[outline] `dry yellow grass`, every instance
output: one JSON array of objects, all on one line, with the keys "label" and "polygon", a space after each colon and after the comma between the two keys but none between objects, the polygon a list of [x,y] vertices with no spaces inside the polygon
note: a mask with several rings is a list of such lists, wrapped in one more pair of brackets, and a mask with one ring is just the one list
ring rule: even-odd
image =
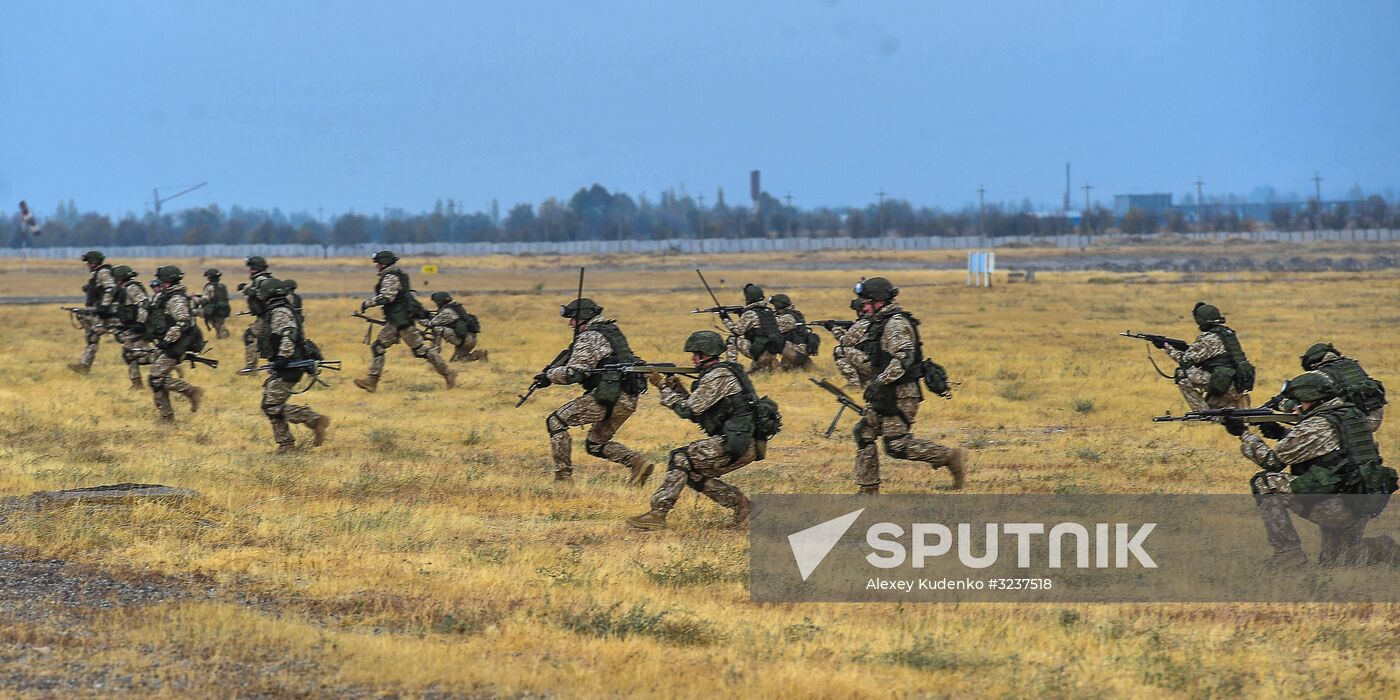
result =
[{"label": "dry yellow grass", "polygon": [[[551,483],[544,416],[576,392],[553,386],[516,411],[513,398],[570,337],[556,311],[569,294],[534,292],[570,288],[572,259],[449,262],[429,289],[518,291],[459,297],[482,318],[491,363],[463,365],[463,386],[447,393],[425,364],[395,346],[379,394],[364,394],[348,383],[369,360],[351,297],[308,301],[309,333],[347,372],[301,398],[335,419],[328,445],[278,458],[259,407],[260,382],[233,374],[242,356],[236,334],[213,349],[224,370],[195,369],[189,379],[209,389],[210,407],[193,418],[177,398],[178,427],[161,436],[147,392],[131,392],[107,339],[92,375],[80,378],[63,368],[80,350],[80,334],[51,306],[0,306],[7,351],[0,359],[0,495],[130,481],[189,486],[205,495],[199,504],[102,511],[58,510],[15,514],[0,534],[0,544],[107,567],[206,577],[223,592],[217,599],[118,611],[99,619],[96,638],[57,647],[40,669],[80,660],[161,678],[193,695],[220,690],[220,660],[284,657],[287,676],[258,679],[267,693],[287,688],[291,676],[315,676],[331,687],[364,687],[412,695],[435,689],[500,694],[713,696],[723,692],[820,697],[936,695],[1377,696],[1397,694],[1400,617],[1393,606],[1243,605],[755,605],[746,600],[747,536],[718,528],[728,514],[687,492],[664,533],[625,530],[621,518],[644,511],[648,492],[625,488],[622,468],[586,456],[576,435],[575,486]],[[894,274],[934,356],[962,383],[954,400],[926,402],[917,431],[973,450],[970,493],[1242,492],[1252,471],[1225,432],[1205,426],[1152,425],[1147,417],[1182,405],[1174,387],[1154,375],[1139,343],[1114,336],[1126,328],[1190,336],[1190,305],[1206,297],[1226,310],[1259,368],[1261,395],[1297,372],[1297,354],[1314,340],[1332,340],[1384,380],[1400,375],[1400,357],[1391,350],[1400,294],[1396,273],[1207,276],[1151,275],[1151,284],[1127,284],[1106,273],[1044,274],[1038,284],[968,290],[957,272],[901,271]],[[834,441],[819,436],[835,408],[800,375],[760,376],[759,389],[780,401],[786,426],[764,461],[737,472],[732,482],[751,493],[850,493],[849,418]],[[686,312],[707,302],[681,259],[666,269],[621,270],[656,261],[618,260],[589,279],[590,294],[626,327],[635,349],[647,359],[684,362],[680,342],[710,320]],[[853,272],[820,269],[825,259],[767,259],[772,269],[723,274],[721,259],[699,259],[733,300],[745,280],[790,293],[808,317],[845,317]],[[660,462],[669,449],[698,435],[648,396],[618,437]],[[295,263],[303,291],[351,292],[371,287],[373,270],[361,260]],[[78,262],[21,275],[11,260],[0,277],[0,295],[70,294],[83,282]],[[947,475],[886,461],[886,492],[941,492]],[[825,338],[818,374],[835,377]],[[1384,448],[1400,437],[1393,419],[1379,436]],[[224,262],[227,283],[240,280],[235,263]],[[195,280],[204,262],[179,261]],[[9,632],[43,636],[42,624]]]}]

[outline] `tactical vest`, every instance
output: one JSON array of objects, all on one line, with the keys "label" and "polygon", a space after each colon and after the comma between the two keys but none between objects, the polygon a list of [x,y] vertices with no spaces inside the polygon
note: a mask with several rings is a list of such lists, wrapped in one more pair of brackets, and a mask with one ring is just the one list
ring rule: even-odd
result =
[{"label": "tactical vest", "polygon": [[[1253,390],[1255,375],[1254,367],[1247,358],[1235,332],[1227,326],[1217,324],[1206,331],[1217,336],[1227,350],[1225,355],[1214,357],[1200,363],[1199,367],[1211,373],[1212,379],[1207,393],[1212,396],[1224,394],[1232,386],[1240,392],[1247,392]],[[1221,373],[1222,369],[1229,371]]]},{"label": "tactical vest", "polygon": [[[643,375],[618,372],[591,373],[584,378],[582,385],[586,390],[593,392],[594,399],[606,405],[614,404],[622,393],[641,394],[647,384]],[[611,354],[602,360],[599,364],[612,364],[633,363],[641,361],[632,350],[625,336],[616,323],[608,321],[590,324],[584,332],[598,332],[606,339],[612,350]]]},{"label": "tactical vest", "polygon": [[743,336],[749,341],[756,355],[762,352],[781,353],[784,347],[785,341],[784,334],[780,331],[774,312],[770,309],[761,306],[747,309],[755,312],[759,322],[758,327],[748,329]]},{"label": "tactical vest", "polygon": [[85,294],[85,305],[89,307],[94,307],[98,306],[101,300],[103,289],[98,283],[98,276],[100,271],[105,270],[111,271],[111,265],[103,264],[91,273],[89,281],[82,288]]},{"label": "tactical vest", "polygon": [[791,316],[795,319],[796,323],[795,328],[782,334],[786,342],[791,342],[800,345],[806,345],[806,340],[807,330],[805,327],[805,316],[799,311],[790,307],[783,310],[781,314]]},{"label": "tactical vest", "polygon": [[257,286],[264,280],[271,278],[271,274],[266,272],[260,272],[253,276],[249,284],[244,287],[243,292],[247,299],[248,312],[255,317],[259,317],[263,316],[267,309],[266,305],[259,299],[255,293]]},{"label": "tactical vest", "polygon": [[[188,304],[188,296],[184,291],[167,290],[154,297],[150,303],[145,331],[145,337],[150,340],[161,341],[170,328],[178,324],[167,310],[167,304],[176,295],[184,296]],[[198,353],[204,349],[205,343],[202,332],[197,324],[191,322],[182,332],[179,338],[166,349],[165,353],[170,357],[181,358],[188,352]]]},{"label": "tactical vest", "polygon": [[[394,274],[400,280],[400,290],[394,298],[383,305],[385,320],[391,325],[397,328],[402,328],[412,325],[415,319],[423,315],[425,311],[421,304],[411,292],[409,275],[398,268],[384,274]],[[378,294],[378,283],[373,294]]]},{"label": "tactical vest", "polygon": [[1321,456],[1292,465],[1292,474],[1300,477],[1319,467],[1337,478],[1331,478],[1322,473],[1312,475],[1308,478],[1321,484],[1323,490],[1316,490],[1310,485],[1304,486],[1304,493],[1339,493],[1356,492],[1356,472],[1359,465],[1380,461],[1380,456],[1365,418],[1350,403],[1337,406],[1313,410],[1307,417],[1323,417],[1337,435],[1340,444],[1339,448]]},{"label": "tactical vest", "polygon": [[724,362],[717,362],[705,370],[690,386],[693,394],[707,375],[720,369],[728,369],[738,380],[741,387],[740,392],[722,398],[704,412],[692,418],[709,436],[726,435],[725,425],[735,418],[750,417],[752,412],[751,403],[752,386],[738,363]]},{"label": "tactical vest", "polygon": [[1316,370],[1326,375],[1338,389],[1341,396],[1349,403],[1353,404],[1365,414],[1387,405],[1383,384],[1369,377],[1357,362],[1351,358],[1343,357],[1318,366]]},{"label": "tactical vest", "polygon": [[126,303],[129,296],[126,291],[134,286],[144,292],[144,287],[137,280],[133,279],[119,287],[120,300],[116,312],[117,319],[124,330],[142,330],[142,325],[138,320],[142,302]]},{"label": "tactical vest", "polygon": [[901,316],[907,319],[913,331],[914,339],[914,356],[911,362],[904,366],[905,373],[893,383],[897,386],[919,380],[922,376],[921,372],[915,370],[924,362],[923,350],[918,328],[920,323],[914,316],[906,311],[901,311],[885,316],[877,316],[871,320],[864,338],[856,345],[857,349],[866,354],[871,364],[872,371],[878,375],[895,358],[885,351],[881,342],[885,326],[890,319],[896,316]]},{"label": "tactical vest", "polygon": [[[260,318],[264,325],[265,330],[258,340],[259,357],[269,360],[277,359],[282,338],[289,335],[294,346],[294,350],[290,360],[297,360],[304,359],[303,347],[304,343],[304,331],[302,319],[286,300],[271,302],[267,307],[265,315]],[[295,324],[293,328],[279,335],[274,335],[271,331],[271,315],[276,308],[286,308],[291,311]]]},{"label": "tactical vest", "polygon": [[211,299],[202,306],[203,315],[206,319],[230,317],[231,311],[227,287],[219,282],[212,282],[213,287]]},{"label": "tactical vest", "polygon": [[480,327],[478,319],[473,315],[467,312],[460,302],[451,302],[444,307],[453,310],[457,317],[453,322],[451,327],[455,334],[460,338],[464,337],[468,334],[479,333]]}]

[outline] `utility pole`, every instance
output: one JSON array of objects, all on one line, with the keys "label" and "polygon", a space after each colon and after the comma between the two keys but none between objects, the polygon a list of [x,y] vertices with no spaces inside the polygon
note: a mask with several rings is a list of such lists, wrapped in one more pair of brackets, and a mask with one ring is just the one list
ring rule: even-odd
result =
[{"label": "utility pole", "polygon": [[788,211],[786,212],[789,222],[789,236],[791,237],[795,234],[796,224],[796,218],[792,209],[792,196],[789,190],[785,196],[785,199]]},{"label": "utility pole", "polygon": [[986,191],[984,185],[979,185],[979,189],[977,191],[979,195],[978,226],[979,235],[985,235],[984,221],[985,201],[984,196]]},{"label": "utility pole", "polygon": [[1090,224],[1091,219],[1090,206],[1090,193],[1093,188],[1092,186],[1086,183],[1083,187],[1085,194],[1085,207],[1083,216],[1084,226],[1085,230],[1092,232],[1092,228]]},{"label": "utility pole", "polygon": [[1322,208],[1320,194],[1320,183],[1322,179],[1316,170],[1314,176],[1315,177],[1311,178],[1315,185],[1316,214],[1314,218],[1314,232],[1320,230],[1320,219]]},{"label": "utility pole", "polygon": [[704,220],[705,212],[705,195],[701,194],[698,197],[699,204],[698,215],[699,237],[704,238],[705,236],[705,224]]},{"label": "utility pole", "polygon": [[887,193],[882,189],[877,195],[879,199],[878,209],[879,219],[879,228],[880,236],[883,238],[885,234],[885,229],[883,203],[884,198]]},{"label": "utility pole", "polygon": [[1197,191],[1197,212],[1198,224],[1203,227],[1205,220],[1205,203],[1203,197],[1203,182],[1199,174],[1195,184]]},{"label": "utility pole", "polygon": [[322,206],[318,206],[318,218],[317,216],[318,223],[324,224],[324,211]]},{"label": "utility pole", "polygon": [[1066,213],[1070,210],[1071,184],[1071,172],[1070,163],[1067,161],[1065,170],[1066,178],[1066,187],[1063,202],[1063,209]]}]

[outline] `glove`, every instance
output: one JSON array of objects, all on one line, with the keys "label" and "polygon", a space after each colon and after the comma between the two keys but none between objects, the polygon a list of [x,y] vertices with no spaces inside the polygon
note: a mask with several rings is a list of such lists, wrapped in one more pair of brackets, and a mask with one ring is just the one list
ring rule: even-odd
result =
[{"label": "glove", "polygon": [[243,291],[247,288],[248,284],[246,283],[239,283],[236,288],[236,291],[242,292]]},{"label": "glove", "polygon": [[1167,344],[1165,340],[1159,338],[1151,341],[1153,346],[1159,349],[1165,349]]},{"label": "glove", "polygon": [[363,300],[360,306],[360,311],[363,312],[369,308],[370,308],[370,304],[369,300]]},{"label": "glove", "polygon": [[1227,432],[1236,437],[1242,436],[1246,429],[1246,425],[1242,419],[1231,417],[1226,417],[1222,422]]},{"label": "glove", "polygon": [[1288,434],[1289,429],[1278,423],[1262,423],[1258,426],[1262,435],[1267,438],[1276,440],[1281,439]]},{"label": "glove", "polygon": [[534,376],[533,380],[535,384],[541,387],[549,386],[551,382],[546,372],[540,372]]},{"label": "glove", "polygon": [[99,306],[95,308],[95,312],[98,317],[105,319],[112,318],[117,314],[108,306]]},{"label": "glove", "polygon": [[864,391],[863,396],[867,404],[872,404],[876,402],[885,389],[884,383],[877,380],[872,380],[867,386]]},{"label": "glove", "polygon": [[272,360],[270,362],[271,367],[275,370],[280,371],[288,369],[290,361],[288,358],[279,357]]}]

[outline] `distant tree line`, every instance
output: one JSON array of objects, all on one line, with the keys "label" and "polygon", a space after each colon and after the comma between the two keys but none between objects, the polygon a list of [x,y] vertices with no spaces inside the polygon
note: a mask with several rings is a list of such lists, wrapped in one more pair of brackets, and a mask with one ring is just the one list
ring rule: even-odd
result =
[{"label": "distant tree line", "polygon": [[[596,184],[579,190],[565,202],[551,197],[537,205],[517,204],[500,217],[482,211],[466,212],[453,200],[439,201],[430,213],[412,214],[391,210],[372,215],[348,213],[324,222],[305,212],[211,206],[168,213],[125,216],[115,221],[106,214],[79,211],[72,200],[60,204],[51,216],[41,218],[43,235],[27,240],[29,246],[123,246],[189,244],[311,244],[334,245],[370,243],[483,242],[762,237],[994,236],[1212,231],[1237,231],[1265,228],[1281,230],[1367,228],[1400,228],[1400,208],[1376,194],[1353,204],[1278,206],[1267,210],[1267,218],[1242,215],[1238,205],[1191,207],[1193,216],[1178,208],[1154,213],[1132,208],[1121,220],[1102,206],[1068,215],[1036,213],[1028,201],[1018,205],[998,204],[952,211],[916,206],[900,198],[860,207],[824,207],[805,209],[791,206],[764,192],[756,204],[730,205],[722,189],[711,199],[667,191],[654,200],[644,195],[634,198]],[[0,219],[0,245],[19,247],[27,237],[18,216]]]}]

